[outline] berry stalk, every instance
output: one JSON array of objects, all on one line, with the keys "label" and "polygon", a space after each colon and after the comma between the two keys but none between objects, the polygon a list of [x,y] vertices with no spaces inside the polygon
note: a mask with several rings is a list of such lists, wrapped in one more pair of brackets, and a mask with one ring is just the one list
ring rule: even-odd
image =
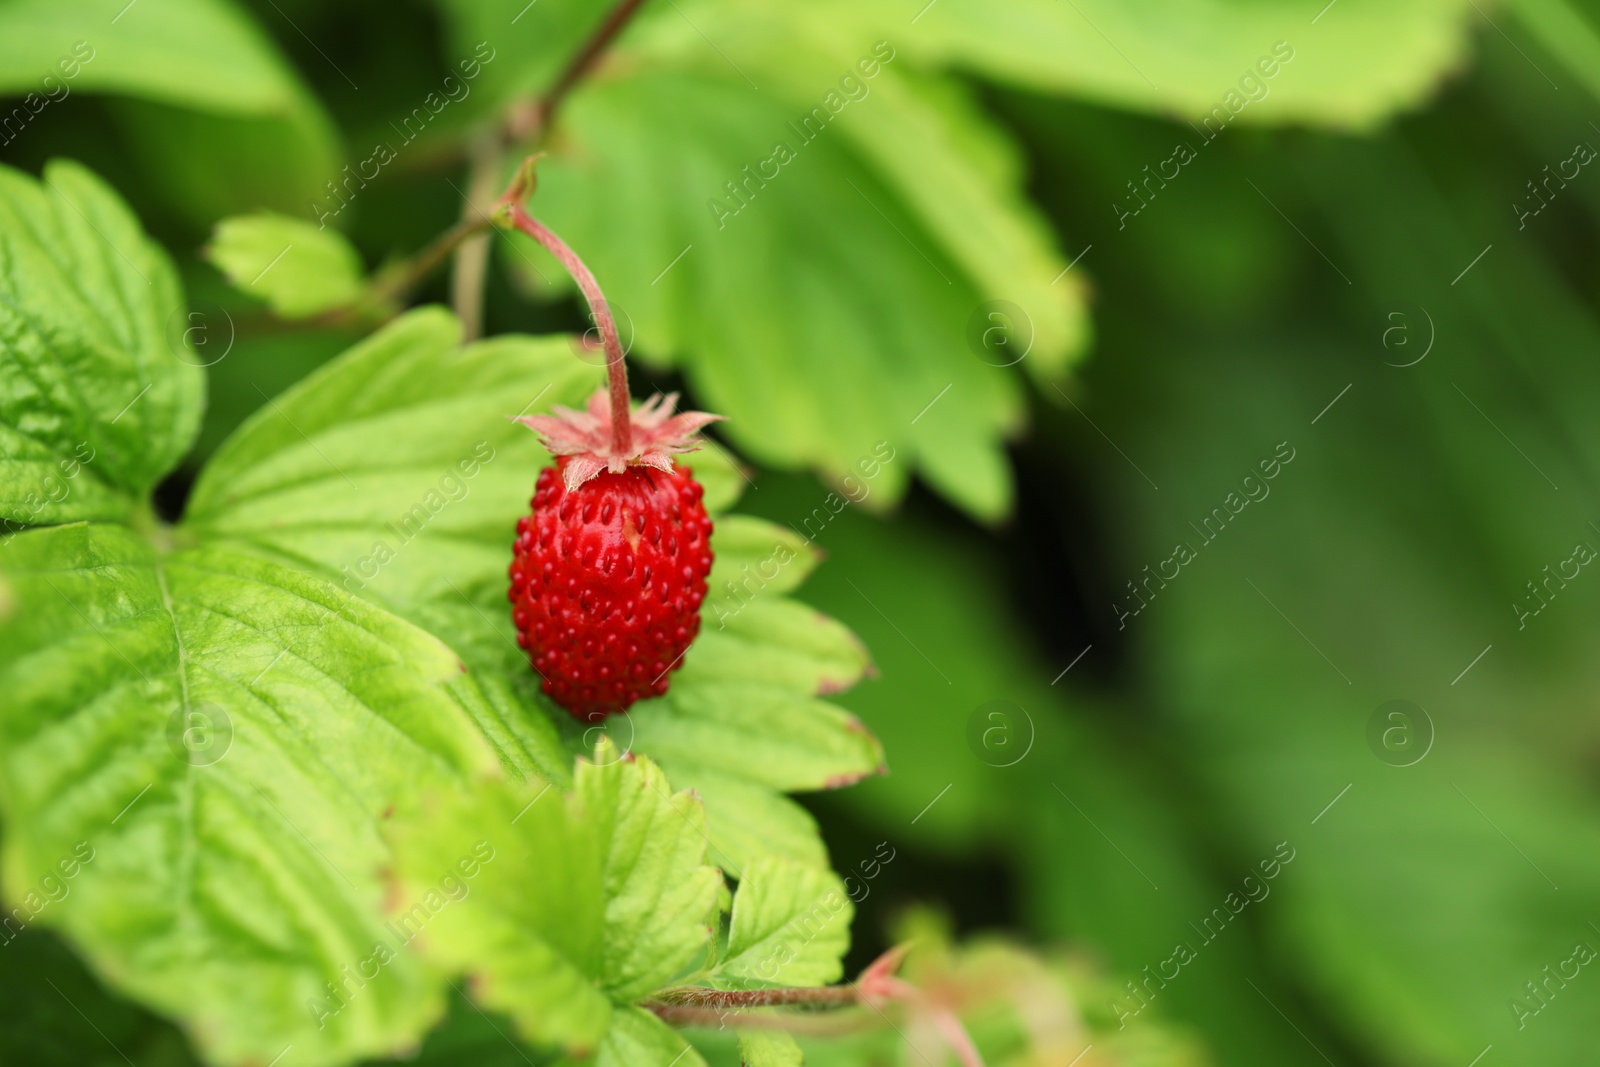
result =
[{"label": "berry stalk", "polygon": [[603,293],[593,274],[580,258],[560,237],[533,218],[514,200],[506,200],[505,206],[509,219],[515,227],[534,239],[558,259],[581,290],[600,330],[607,359],[611,421],[611,447],[617,455],[627,455],[632,449],[630,402],[625,361],[615,322]]}]

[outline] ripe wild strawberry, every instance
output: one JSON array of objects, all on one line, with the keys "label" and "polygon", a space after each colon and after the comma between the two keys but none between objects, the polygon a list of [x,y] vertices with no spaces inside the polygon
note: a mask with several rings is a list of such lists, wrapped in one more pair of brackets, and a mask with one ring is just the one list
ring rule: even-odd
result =
[{"label": "ripe wild strawberry", "polygon": [[630,404],[624,355],[610,309],[592,272],[559,237],[525,212],[518,199],[532,181],[531,170],[497,209],[497,217],[536,240],[558,260],[577,283],[600,330],[607,358],[608,388],[594,393],[583,412],[557,407],[554,415],[517,418],[538,433],[557,461],[538,475],[531,515],[518,521],[508,592],[519,642],[542,677],[542,690],[580,720],[593,721],[626,709],[640,698],[663,694],[699,629],[699,612],[712,562],[709,540],[713,526],[703,506],[701,486],[673,457],[697,449],[697,432],[719,416],[694,411],[673,415],[677,395],[656,397],[633,411]]},{"label": "ripe wild strawberry", "polygon": [[712,558],[709,541],[712,525],[702,502],[703,489],[672,456],[693,450],[696,431],[717,416],[694,412],[671,415],[676,396],[655,398],[630,415],[630,446],[620,453],[613,448],[606,391],[598,391],[584,413],[556,407],[554,416],[529,416],[518,420],[536,430],[558,461],[539,473],[530,516],[519,519],[508,590],[519,642],[542,677],[542,690],[578,718],[591,721],[668,690],[670,672],[678,667],[698,631]]}]

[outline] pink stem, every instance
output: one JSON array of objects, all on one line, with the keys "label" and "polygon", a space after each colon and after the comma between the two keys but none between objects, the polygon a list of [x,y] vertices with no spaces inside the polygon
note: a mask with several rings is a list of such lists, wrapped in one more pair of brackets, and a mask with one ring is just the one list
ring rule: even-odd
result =
[{"label": "pink stem", "polygon": [[562,239],[529,215],[519,203],[507,201],[511,220],[517,228],[537,241],[559,260],[580,288],[600,329],[607,358],[611,415],[612,450],[615,455],[627,456],[632,452],[630,398],[624,357],[614,319],[601,289],[593,274],[580,258]]}]

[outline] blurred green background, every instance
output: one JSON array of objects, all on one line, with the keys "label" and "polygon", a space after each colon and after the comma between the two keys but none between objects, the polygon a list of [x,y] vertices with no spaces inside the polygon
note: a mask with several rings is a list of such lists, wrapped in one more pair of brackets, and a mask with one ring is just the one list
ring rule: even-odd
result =
[{"label": "blurred green background", "polygon": [[[585,254],[639,327],[637,393],[659,384],[736,416],[724,443],[753,464],[744,510],[799,527],[871,442],[894,438],[905,459],[815,536],[829,557],[800,596],[852,626],[874,651],[879,677],[840,698],[883,739],[892,773],[808,799],[841,874],[893,846],[858,910],[850,972],[887,947],[893,917],[913,902],[940,905],[960,932],[1007,928],[1033,944],[1074,946],[1100,960],[1115,992],[1190,943],[1198,952],[1151,1002],[1223,1065],[1590,1065],[1600,1039],[1600,975],[1565,963],[1600,940],[1599,578],[1563,562],[1600,547],[1600,169],[1586,165],[1600,145],[1600,4],[1194,3],[813,5],[780,14],[742,3],[660,4],[634,59],[571,101],[536,205]],[[499,49],[480,82],[336,219],[372,268],[417,249],[461,215],[469,138],[498,107],[547,81],[595,10],[543,0],[510,28],[519,3],[140,3],[112,25],[115,4],[0,3],[0,89],[18,100],[73,40],[101,41],[143,16],[155,40],[192,31],[195,62],[161,77],[103,44],[77,86],[0,147],[0,160],[35,173],[52,156],[77,157],[111,180],[180,263],[192,302],[236,340],[210,371],[211,401],[199,448],[161,495],[174,514],[204,456],[251,410],[356,339],[351,329],[281,323],[227,288],[200,251],[218,218],[266,206],[297,215],[485,38]],[[0,957],[0,1049],[18,1063],[165,1063],[188,1056],[174,1031],[104,993],[60,944],[34,931]],[[733,220],[723,259],[648,282],[676,249],[708,232],[704,200],[770,150],[767,134],[821,99],[847,63],[881,37],[900,50],[874,95],[850,104],[851,154],[820,141]],[[530,263],[501,248],[489,272],[484,332],[583,329],[572,295],[528,281]],[[939,158],[917,156],[917,121],[950,119],[935,141],[1015,196],[1013,229],[972,211]],[[1197,125],[1279,40],[1296,54],[1213,140]],[[1264,895],[1210,941],[1199,926],[1269,860],[1293,852]],[[510,1055],[470,1012],[453,1023],[467,1063]],[[228,32],[252,43],[253,59],[222,50]],[[418,299],[449,301],[443,274]]]}]

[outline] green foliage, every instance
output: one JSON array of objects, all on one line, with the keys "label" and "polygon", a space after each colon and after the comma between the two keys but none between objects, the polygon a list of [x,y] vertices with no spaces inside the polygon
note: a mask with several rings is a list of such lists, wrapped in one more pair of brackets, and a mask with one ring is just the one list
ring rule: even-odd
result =
[{"label": "green foliage", "polygon": [[225,546],[199,546],[164,554],[126,527],[78,524],[23,533],[11,543],[4,566],[20,605],[4,633],[3,682],[13,695],[5,714],[6,871],[13,885],[30,885],[83,841],[96,853],[71,906],[44,913],[135,994],[168,1012],[189,1017],[210,1053],[230,1062],[289,1041],[320,1061],[391,1046],[396,1034],[415,1033],[437,1012],[437,995],[410,961],[398,961],[389,981],[326,1028],[315,1028],[303,1005],[342,965],[353,964],[380,932],[377,821],[385,810],[420,785],[449,783],[487,758],[469,722],[444,699],[436,684],[459,669],[453,656],[435,639],[325,582]]},{"label": "green foliage", "polygon": [[[890,441],[903,456],[883,473],[883,500],[900,496],[914,470],[980,517],[997,518],[1011,505],[1002,441],[1022,423],[1021,393],[1011,365],[1023,356],[972,351],[968,323],[985,300],[1022,301],[1028,308],[1026,368],[1047,379],[1059,376],[1087,339],[1080,287],[1023,198],[1014,150],[955,86],[905,68],[893,45],[866,36],[826,33],[813,18],[775,19],[769,9],[735,3],[679,15],[664,7],[648,14],[623,50],[631,65],[577,93],[562,124],[571,130],[540,165],[539,213],[584,253],[637,334],[640,358],[682,366],[708,406],[729,415],[728,433],[752,456],[768,463],[814,465],[835,481],[853,474],[880,442]],[[506,50],[536,67],[565,36],[573,14],[559,3],[525,13],[530,29]],[[698,18],[716,18],[737,66],[691,30]],[[458,48],[486,31],[481,11],[457,26]],[[863,233],[876,234],[873,258],[858,255]],[[506,257],[515,269],[530,274],[525,253]],[[842,94],[841,77],[859,86],[853,101]],[[540,256],[539,278],[556,277]]]},{"label": "green foliage", "polygon": [[[578,406],[596,384],[597,371],[574,359],[567,340],[502,337],[460,349],[454,319],[435,308],[407,315],[257,412],[202,473],[190,503],[187,521],[217,537],[241,538],[296,565],[309,566],[443,637],[472,668],[472,677],[453,687],[484,714],[500,707],[501,756],[510,771],[564,782],[569,754],[587,747],[570,718],[540,697],[503,605],[509,520],[526,507],[532,472],[545,461],[536,437],[506,418],[553,402]],[[784,855],[816,864],[827,862],[810,817],[776,792],[836,788],[882,769],[882,747],[860,723],[817,696],[850,687],[868,667],[867,653],[845,628],[778,595],[798,582],[809,565],[788,532],[749,520],[736,520],[724,568],[765,567],[750,584],[723,590],[725,605],[707,609],[704,631],[665,697],[641,703],[608,730],[622,744],[653,755],[676,783],[699,790],[709,806],[714,859],[735,874],[756,855]],[[702,472],[723,462],[709,450],[691,458]],[[722,492],[707,494],[713,509],[739,479],[724,472]],[[760,575],[777,567],[780,578],[768,589]],[[720,530],[712,544],[723,555]]]},{"label": "green foliage", "polygon": [[[627,1017],[626,1006],[660,987],[702,951],[711,934],[719,875],[704,863],[704,811],[686,792],[671,796],[659,771],[645,759],[621,764],[618,750],[604,743],[596,751],[597,764],[579,764],[576,795],[570,799],[542,784],[487,783],[470,797],[443,802],[412,826],[397,829],[397,917],[415,914],[425,956],[449,971],[467,971],[484,1006],[509,1012],[523,1036],[533,1043],[586,1051],[618,1042],[647,1040]],[[475,900],[471,906],[452,907],[439,893],[442,872]]]},{"label": "green foliage", "polygon": [[[661,771],[647,758],[624,760],[615,745],[602,740],[591,761],[580,759],[573,794],[565,796],[542,782],[487,782],[468,796],[448,797],[394,829],[397,889],[394,914],[406,934],[418,938],[423,955],[447,972],[466,972],[480,1003],[509,1014],[526,1040],[602,1064],[671,1064],[684,1053],[684,1040],[635,1004],[708,959],[721,911],[721,876],[707,861],[705,807],[689,792],[672,793]],[[788,860],[763,859],[748,866],[733,901],[726,951],[705,977],[721,985],[814,985],[837,979],[849,936],[850,906],[835,875]]]},{"label": "green foliage", "polygon": [[[1559,726],[1566,690],[1591,676],[1593,590],[1576,581],[1524,627],[1508,604],[1541,602],[1522,584],[1593,537],[1587,505],[1567,499],[1568,487],[1585,485],[1595,442],[1585,400],[1595,386],[1592,369],[1564,363],[1558,379],[1537,355],[1544,343],[1585,346],[1600,335],[1590,302],[1515,241],[1500,242],[1457,286],[1451,286],[1505,208],[1488,182],[1466,181],[1436,203],[1397,140],[1327,156],[1308,155],[1303,176],[1279,175],[1319,199],[1337,243],[1325,246],[1343,267],[1418,302],[1383,326],[1409,322],[1416,348],[1383,350],[1390,365],[1413,361],[1430,335],[1424,307],[1453,351],[1408,367],[1332,364],[1331,373],[1281,369],[1264,379],[1278,400],[1249,414],[1223,397],[1274,363],[1273,347],[1206,350],[1202,377],[1173,362],[1153,361],[1172,394],[1154,395],[1124,380],[1109,382],[1111,432],[1153,469],[1188,472],[1138,505],[1148,530],[1180,530],[1247,462],[1249,442],[1292,441],[1301,455],[1258,509],[1254,504],[1206,551],[1215,557],[1151,605],[1144,638],[1170,667],[1154,691],[1198,749],[1196,766],[1244,833],[1261,833],[1266,807],[1303,813],[1306,865],[1269,927],[1302,960],[1304,980],[1347,1027],[1412,1059],[1470,1059],[1491,1042],[1540,1063],[1578,1063],[1596,992],[1575,983],[1522,1027],[1515,1004],[1538,1007],[1526,986],[1592,936],[1585,901],[1600,893],[1592,799],[1565,755],[1578,722]],[[1438,737],[1416,766],[1391,767],[1369,752],[1365,726],[1379,704],[1398,696],[1422,704]],[[1193,414],[1210,402],[1237,426],[1235,440],[1197,447]],[[1322,565],[1332,544],[1365,575],[1357,587]],[[1131,548],[1150,559],[1172,549],[1151,535]],[[1218,683],[1249,670],[1253,683],[1219,698]],[[1348,383],[1351,392],[1312,427],[1309,422]],[[1542,444],[1552,432],[1570,435],[1567,450]],[[1350,792],[1310,828],[1309,824],[1347,785]],[[1374,209],[1385,200],[1430,208]],[[1136,405],[1141,432],[1123,412]]]},{"label": "green foliage", "polygon": [[[1084,987],[1081,1010],[1116,1021],[1112,1002],[1129,997],[1124,983],[1171,956],[1175,937],[1221,902],[1226,893],[1197,844],[1193,799],[1162,739],[1107,725],[1108,716],[1124,723],[1140,714],[1139,706],[1086,699],[1051,683],[1081,647],[1056,664],[1039,663],[1029,635],[1008,610],[1004,573],[975,536],[933,536],[915,511],[888,522],[847,511],[819,538],[831,557],[805,593],[822,610],[852,615],[875,654],[881,678],[842,697],[840,701],[872,726],[895,757],[894,773],[838,795],[838,805],[869,840],[888,837],[896,849],[928,849],[955,863],[987,848],[1019,855],[1017,895],[1030,927],[1055,940],[1089,939],[1104,958],[1105,980]],[[1284,1062],[1300,1053],[1272,1024],[1277,1017],[1244,980],[1260,980],[1260,950],[1246,929],[1232,929],[1203,956],[1204,975],[1188,976],[1160,992],[1154,1014],[1202,1022],[1219,1062]],[[816,490],[797,480],[764,477],[759,507],[774,518],[802,509]],[[1272,842],[1251,833],[1240,847],[1245,867],[1272,853]],[[973,718],[991,734],[992,747],[973,748]],[[1126,1026],[1134,1036],[1152,1027],[1143,1012]],[[864,873],[857,867],[847,885],[861,897]],[[1000,719],[979,717],[986,709],[1000,710]]]},{"label": "green foliage", "polygon": [[[1588,1065],[1598,985],[1566,970],[1595,939],[1594,626],[1600,588],[1558,569],[1593,541],[1600,283],[1589,254],[1600,212],[1589,106],[1598,87],[1596,6],[1549,0],[1124,5],[1103,0],[851,0],[775,10],[754,0],[650,0],[548,116],[532,106],[608,13],[578,0],[445,0],[402,8],[289,0],[13,0],[0,10],[0,150],[23,171],[0,167],[0,975],[0,1060],[47,1064],[551,1064],[867,1067],[943,1060],[957,1018],[991,1066],[1354,1063]],[[367,305],[363,264],[392,264],[492,199],[497,178],[535,146],[546,152],[530,207],[592,262],[651,381],[732,417],[709,448],[690,457],[718,526],[702,631],[667,694],[589,729],[543,698],[506,614],[506,550],[546,453],[510,416],[582,401],[602,380],[553,260],[504,233],[483,286],[464,257],[449,292],[485,291],[489,339],[468,343],[450,312]],[[688,998],[838,981],[889,938],[916,941],[901,976],[928,995],[826,1012],[777,1008],[679,1031]],[[1420,763],[1393,767],[1369,732],[1375,707],[1397,696],[1426,705],[1438,738]],[[1278,447],[1296,457],[1247,508],[1227,496]],[[953,945],[945,924],[904,906],[942,898],[961,927],[1018,926]],[[1206,543],[1176,577],[1149,578],[1194,533]],[[100,180],[56,153],[94,160],[152,229]],[[1193,529],[1222,506],[1225,537]],[[426,112],[416,145],[394,124]],[[830,490],[776,470],[820,471]]]},{"label": "green foliage", "polygon": [[626,1003],[640,999],[667,984],[703,950],[713,930],[705,920],[715,917],[721,880],[714,868],[703,866],[708,842],[704,807],[688,791],[671,795],[664,776],[647,758],[624,764],[615,746],[603,741],[596,749],[596,765],[579,764],[576,793],[585,813],[588,835],[602,848],[605,927],[602,988],[616,1001]]},{"label": "green foliage", "polygon": [[0,516],[8,527],[123,517],[160,477],[174,466],[191,442],[198,420],[204,381],[185,334],[187,309],[170,262],[108,188],[86,170],[69,163],[55,163],[38,183],[10,169],[0,169],[0,256],[8,266],[0,283],[0,330],[7,358],[0,365]]},{"label": "green foliage", "polygon": [[[922,12],[908,31],[898,5],[850,4],[791,18],[739,0],[708,0],[646,13],[608,77],[576,96],[564,137],[543,166],[541,212],[589,254],[612,299],[629,313],[643,358],[682,366],[710,406],[733,417],[728,430],[747,453],[769,464],[815,466],[837,482],[880,440],[892,440],[908,459],[885,480],[885,498],[896,497],[913,471],[980,518],[997,518],[1010,507],[1009,477],[999,448],[1024,416],[1009,363],[1054,381],[1087,340],[1079,283],[1021,198],[1014,150],[956,88],[927,70],[954,64],[1035,86],[1200,117],[1221,107],[1218,130],[1235,119],[1365,125],[1414,102],[1462,57],[1465,5],[1447,0],[1403,10],[1358,4],[1312,26],[1286,6],[1218,16],[1211,8],[1131,14],[1110,3],[1082,10],[1043,0],[996,16],[983,5],[956,1]],[[513,18],[524,24],[489,90],[506,99],[539,83],[595,15],[558,2],[529,11],[508,0],[490,5],[446,4],[459,50]],[[972,342],[992,321],[985,302],[1002,300],[1025,309],[1022,324],[1006,311],[1007,348],[991,352]],[[1116,41],[1125,39],[1163,85],[1148,79]],[[879,234],[870,263],[858,255],[860,234]],[[718,26],[717,44],[697,30],[705,21]]]},{"label": "green foliage", "polygon": [[[117,0],[83,0],[70,6],[42,0],[13,0],[1,14],[0,85],[7,89],[34,89],[39,78],[52,73],[73,82],[73,88],[123,94],[206,111],[256,114],[286,113],[300,102],[299,81],[267,37],[229,0],[181,0],[135,9]],[[80,61],[77,74],[56,65],[63,52]],[[72,54],[69,44],[85,38],[89,48]],[[118,27],[89,37],[96,25]]]},{"label": "green foliage", "polygon": [[299,319],[353,304],[360,295],[365,281],[359,254],[340,233],[297,218],[267,213],[225,219],[217,224],[206,255],[235,287],[267,302],[275,314],[286,319]]},{"label": "green foliage", "polygon": [[[1283,2],[1223,5],[1184,0],[1140,9],[1108,0],[1075,0],[1070,4],[1031,0],[997,9],[981,0],[941,0],[918,16],[914,32],[898,26],[900,9],[888,3],[837,6],[902,39],[921,62],[959,66],[1025,88],[1069,94],[1109,105],[1200,119],[1220,106],[1249,123],[1302,121],[1337,127],[1368,127],[1432,94],[1440,78],[1463,63],[1472,6],[1459,0],[1436,0],[1400,5],[1374,0],[1344,0],[1331,10]],[[1284,65],[1273,47],[1282,42],[1294,56]],[[1241,84],[1241,77],[1254,74],[1254,83]]]},{"label": "green foliage", "polygon": [[18,0],[0,7],[0,89],[32,94],[27,105],[34,113],[76,91],[111,94],[123,98],[115,114],[130,135],[133,158],[164,187],[168,205],[204,225],[227,213],[262,206],[300,209],[339,168],[337,136],[325,112],[275,46],[232,0],[181,0],[136,6],[121,0],[77,0],[69,5],[43,0]]},{"label": "green foliage", "polygon": [[[401,885],[423,904],[426,956],[443,968],[488,973],[481,1000],[512,1012],[530,1038],[629,1064],[683,1051],[683,1039],[633,1006],[706,952],[721,908],[704,807],[642,757],[626,762],[608,741],[572,776],[577,726],[533,694],[526,663],[505,632],[503,574],[507,530],[541,461],[536,439],[506,416],[587,394],[595,378],[564,339],[502,338],[461,349],[453,318],[429,309],[407,316],[258,411],[206,466],[179,527],[157,523],[143,497],[192,436],[200,403],[196,367],[161,348],[158,307],[124,275],[145,270],[157,299],[183,304],[169,265],[110,193],[83,171],[61,164],[45,175],[57,199],[22,177],[3,175],[19,223],[6,231],[11,258],[34,266],[13,294],[7,432],[47,449],[81,432],[103,454],[117,522],[41,526],[11,537],[0,560],[13,610],[4,619],[0,673],[12,697],[0,718],[7,883],[26,888],[65,857],[87,872],[70,906],[21,889],[24,913],[65,932],[126,993],[184,1020],[206,1054],[222,1062],[265,1061],[291,1044],[311,1063],[405,1048],[440,1016],[443,984],[383,919],[381,870],[392,860],[377,828],[387,818],[409,828],[418,796],[437,795],[394,858]],[[854,681],[867,659],[848,631],[774,595],[758,603],[733,602],[738,619],[721,640],[706,636],[665,710],[639,710],[641,752],[655,731],[672,760],[694,769],[696,759],[672,745],[687,727],[703,746],[737,743],[763,714],[790,725],[794,749],[761,779],[758,803],[734,817],[728,846],[741,854],[796,853],[816,879],[827,859],[808,819],[774,790],[832,787],[878,769],[882,750],[855,720],[808,695]],[[483,862],[476,907],[431,915],[460,881],[449,866],[509,803],[502,863]],[[144,440],[118,437],[112,399],[73,389],[83,374],[102,390],[153,377]],[[793,540],[753,520],[737,520],[730,560],[765,559]],[[808,951],[809,969],[833,968],[848,943],[848,919]],[[526,807],[547,780],[576,793]],[[468,784],[496,765],[520,781]],[[403,550],[394,560],[373,548],[384,537]],[[736,772],[721,796],[743,802]],[[458,654],[402,614],[457,643]],[[730,471],[711,495],[729,498]],[[304,283],[305,260],[285,265]]]},{"label": "green foliage", "polygon": [[804,1062],[804,1054],[795,1039],[787,1033],[755,1030],[750,1030],[739,1033],[739,1050],[742,1061],[749,1067],[800,1067]]},{"label": "green foliage", "polygon": [[832,872],[787,860],[766,858],[747,866],[734,901],[726,952],[711,975],[725,984],[751,988],[759,985],[822,986],[841,978],[840,959],[848,945],[853,907],[840,880]]}]

